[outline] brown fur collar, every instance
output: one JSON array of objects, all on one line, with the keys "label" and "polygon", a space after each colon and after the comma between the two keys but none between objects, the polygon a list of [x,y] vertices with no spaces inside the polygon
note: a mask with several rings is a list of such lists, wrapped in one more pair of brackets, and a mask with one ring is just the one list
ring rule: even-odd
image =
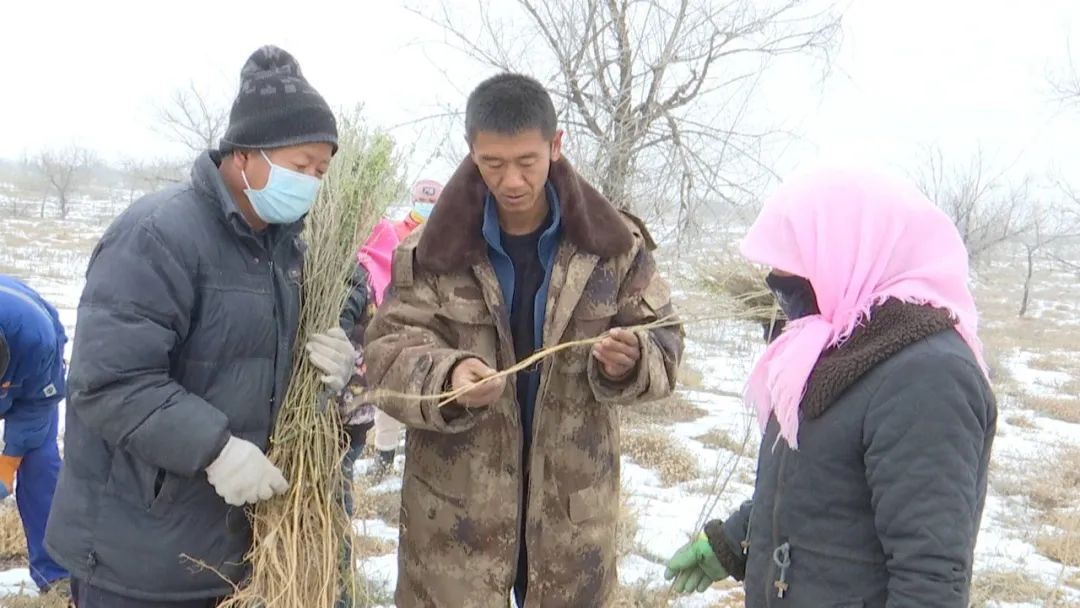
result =
[{"label": "brown fur collar", "polygon": [[904,303],[895,299],[890,299],[872,311],[870,319],[855,330],[847,341],[840,346],[827,352],[820,358],[811,374],[801,406],[805,416],[811,419],[819,417],[851,386],[873,368],[912,344],[936,334],[954,327],[956,322],[948,311],[931,307]]},{"label": "brown fur collar", "polygon": [[[482,234],[484,200],[488,190],[472,158],[465,158],[445,187],[422,233],[416,252],[416,261],[423,268],[438,273],[460,271],[480,262],[487,255],[486,244]],[[579,249],[604,259],[626,254],[632,249],[634,237],[621,215],[607,199],[581,177],[564,158],[551,163],[549,178],[559,196],[563,234]]]}]

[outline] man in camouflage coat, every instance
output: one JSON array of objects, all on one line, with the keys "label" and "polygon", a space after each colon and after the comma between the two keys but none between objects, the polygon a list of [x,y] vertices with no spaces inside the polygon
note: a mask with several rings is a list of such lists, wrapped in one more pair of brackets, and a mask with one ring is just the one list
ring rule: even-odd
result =
[{"label": "man in camouflage coat", "polygon": [[619,407],[670,395],[683,348],[681,327],[671,326],[645,330],[625,329],[673,316],[668,286],[657,273],[647,233],[636,218],[619,212],[561,157],[554,107],[545,89],[531,78],[505,73],[482,83],[468,98],[466,126],[471,153],[446,186],[426,226],[406,239],[395,254],[391,289],[366,334],[369,379],[386,390],[427,396],[466,386],[514,364],[538,349],[609,333],[599,344],[571,347],[510,379],[483,384],[441,409],[437,399],[384,398],[378,405],[408,426],[396,606],[481,607],[504,606],[512,588],[519,606],[537,606],[597,607],[609,604],[617,584],[615,540],[620,488]]}]

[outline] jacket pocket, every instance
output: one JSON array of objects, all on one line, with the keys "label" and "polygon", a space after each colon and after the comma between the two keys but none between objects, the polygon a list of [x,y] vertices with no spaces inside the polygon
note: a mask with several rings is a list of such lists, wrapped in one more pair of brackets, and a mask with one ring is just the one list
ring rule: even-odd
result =
[{"label": "jacket pocket", "polygon": [[[574,311],[566,340],[585,340],[598,337],[611,328],[617,309],[614,304],[597,304],[586,302],[581,302]],[[592,356],[592,345],[582,345],[569,348],[561,358],[562,362],[560,369],[565,373],[572,375],[581,375],[587,371],[589,360]]]},{"label": "jacket pocket", "polygon": [[583,300],[577,305],[572,314],[575,333],[589,337],[598,335],[610,328],[612,321],[619,310],[614,303],[603,303],[589,302]]},{"label": "jacket pocket", "polygon": [[166,471],[152,466],[122,450],[116,450],[113,455],[108,479],[106,483],[106,491],[127,503],[159,515],[170,502],[175,491],[176,478]]},{"label": "jacket pocket", "polygon": [[177,485],[180,481],[176,476],[162,469],[157,469],[157,474],[155,479],[154,494],[151,503],[148,507],[151,513],[158,515],[163,514],[174,501]]},{"label": "jacket pocket", "polygon": [[460,557],[461,548],[467,551],[477,550],[477,546],[464,546],[477,539],[465,539],[455,536],[461,520],[469,515],[464,493],[437,483],[413,473],[407,473],[403,485],[401,523],[403,538],[403,552],[416,552],[422,562],[431,559],[436,560],[450,556]]},{"label": "jacket pocket", "polygon": [[464,492],[459,492],[449,489],[445,489],[419,475],[414,473],[410,476],[417,482],[424,492],[436,498],[451,504],[460,508],[465,508],[466,502]]},{"label": "jacket pocket", "polygon": [[822,543],[809,542],[799,537],[791,537],[790,542],[791,546],[804,552],[828,558],[841,560],[871,566],[883,566],[886,562],[884,555],[860,551],[843,547],[829,546]]},{"label": "jacket pocket", "polygon": [[489,366],[499,366],[496,360],[497,348],[497,339],[495,321],[483,300],[451,300],[435,311],[436,318],[444,323],[452,336],[451,346],[458,350],[474,353],[482,357]]},{"label": "jacket pocket", "polygon": [[494,322],[485,302],[481,300],[454,300],[444,304],[436,311],[436,315],[452,323],[467,325],[493,325]]}]

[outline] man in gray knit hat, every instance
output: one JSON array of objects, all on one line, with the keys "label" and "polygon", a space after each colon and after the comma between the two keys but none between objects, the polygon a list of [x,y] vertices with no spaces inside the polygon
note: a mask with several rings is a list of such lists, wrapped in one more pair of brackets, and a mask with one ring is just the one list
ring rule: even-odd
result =
[{"label": "man in gray knit hat", "polygon": [[[304,246],[300,240],[302,220],[314,201],[337,144],[336,122],[328,105],[304,77],[296,60],[284,50],[267,46],[256,51],[246,63],[221,149],[204,152],[194,163],[190,182],[143,197],[114,221],[93,252],[80,305],[69,378],[64,463],[45,542],[53,557],[72,572],[74,597],[78,608],[202,608],[216,605],[246,574],[244,558],[251,545],[251,529],[243,507],[286,491],[289,483],[264,454],[287,389],[298,324]],[[341,329],[337,329],[314,338],[307,351],[328,385],[338,388],[352,375],[356,355]]]}]

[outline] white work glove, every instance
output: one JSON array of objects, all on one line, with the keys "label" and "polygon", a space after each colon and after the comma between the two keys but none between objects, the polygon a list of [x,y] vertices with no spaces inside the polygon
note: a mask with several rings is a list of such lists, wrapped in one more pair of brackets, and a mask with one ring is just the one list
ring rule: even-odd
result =
[{"label": "white work glove", "polygon": [[209,481],[225,502],[233,506],[241,506],[269,499],[276,494],[282,494],[288,490],[289,484],[281,472],[263,453],[254,443],[232,436],[217,458],[207,467],[206,471]]},{"label": "white work glove", "polygon": [[356,369],[357,352],[341,327],[336,327],[326,332],[313,335],[306,344],[309,362],[324,374],[319,378],[327,387],[336,392],[343,390],[353,375]]}]

